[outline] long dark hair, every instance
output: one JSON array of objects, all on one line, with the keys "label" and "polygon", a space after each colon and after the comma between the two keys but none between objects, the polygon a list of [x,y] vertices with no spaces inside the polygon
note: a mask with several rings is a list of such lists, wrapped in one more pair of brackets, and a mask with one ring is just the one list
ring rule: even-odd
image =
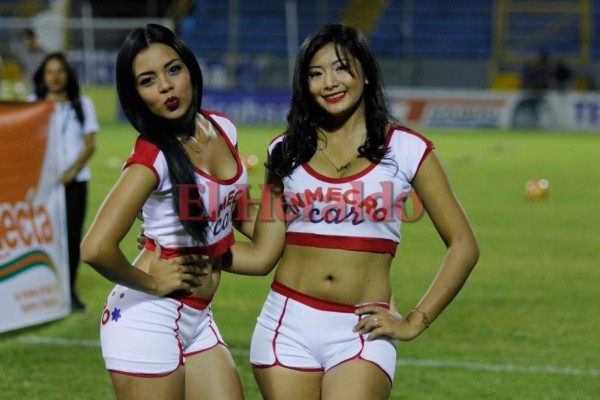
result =
[{"label": "long dark hair", "polygon": [[[170,30],[163,26],[155,24],[149,24],[142,28],[137,28],[128,35],[121,46],[117,56],[116,69],[116,79],[118,95],[122,109],[130,122],[140,134],[158,147],[163,153],[167,163],[172,184],[173,202],[177,215],[181,215],[179,203],[179,192],[178,188],[182,185],[196,185],[196,180],[194,172],[194,165],[176,136],[178,134],[193,135],[196,124],[196,115],[201,106],[203,82],[201,71],[197,59],[187,45]],[[151,112],[140,97],[137,90],[132,68],[134,59],[142,50],[147,49],[152,43],[160,43],[171,47],[179,56],[190,72],[193,97],[190,107],[182,117],[176,120],[169,120],[158,116]],[[203,217],[192,221],[185,219],[179,219],[185,230],[196,240],[205,243],[207,234],[208,222],[206,212]],[[190,201],[188,215],[199,216],[205,211],[198,190],[193,190],[189,193]]]},{"label": "long dark hair", "polygon": [[84,115],[81,104],[80,93],[80,88],[76,74],[70,65],[63,53],[59,52],[47,54],[35,72],[33,78],[33,82],[36,99],[45,99],[48,94],[48,89],[44,80],[44,71],[49,61],[56,60],[60,62],[65,70],[67,79],[66,88],[67,98],[71,103],[76,115],[76,117],[82,126],[84,122]]},{"label": "long dark hair", "polygon": [[[308,87],[308,71],[310,62],[319,49],[330,43],[334,44],[340,60],[355,58],[361,64],[367,83],[364,90],[367,136],[365,143],[358,149],[359,156],[367,158],[370,162],[378,162],[385,156],[386,128],[389,122],[396,122],[391,114],[385,93],[381,71],[378,62],[369,47],[366,38],[357,28],[336,23],[325,25],[306,38],[299,50],[296,61],[293,80],[291,105],[287,118],[288,123],[283,142],[275,148],[266,166],[272,170],[280,177],[286,176],[299,165],[309,161],[317,150],[317,130],[326,122],[327,114],[313,99]],[[355,74],[350,68],[350,73]]]}]

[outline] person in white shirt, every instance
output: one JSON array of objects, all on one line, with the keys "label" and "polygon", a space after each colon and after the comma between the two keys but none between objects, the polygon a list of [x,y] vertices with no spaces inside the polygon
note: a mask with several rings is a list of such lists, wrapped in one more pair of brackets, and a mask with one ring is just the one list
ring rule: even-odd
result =
[{"label": "person in white shirt", "polygon": [[49,53],[43,60],[33,76],[34,95],[29,98],[35,100],[49,100],[54,102],[54,110],[52,116],[52,128],[58,130],[60,138],[61,148],[60,162],[62,169],[62,177],[61,182],[65,188],[70,280],[71,307],[73,311],[85,311],[85,305],[80,298],[77,291],[77,273],[80,260],[80,245],[87,206],[88,181],[92,175],[88,163],[96,148],[96,133],[100,130],[92,100],[87,96],[80,94],[80,87],[76,75],[63,53]]},{"label": "person in white shirt", "polygon": [[20,67],[21,73],[20,82],[23,82],[26,90],[23,94],[28,93],[27,89],[33,82],[35,73],[47,54],[47,51],[42,48],[38,43],[36,34],[33,29],[28,28],[21,31],[18,42],[12,41],[10,42],[11,51]]}]

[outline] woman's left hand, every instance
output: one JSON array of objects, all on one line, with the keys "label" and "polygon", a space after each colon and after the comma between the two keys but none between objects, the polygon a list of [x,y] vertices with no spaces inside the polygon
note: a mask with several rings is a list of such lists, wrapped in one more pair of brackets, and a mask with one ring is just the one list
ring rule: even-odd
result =
[{"label": "woman's left hand", "polygon": [[77,175],[78,170],[74,167],[70,167],[64,171],[62,176],[61,178],[61,182],[63,185],[67,185],[73,181]]},{"label": "woman's left hand", "polygon": [[142,227],[140,227],[140,231],[137,236],[136,241],[137,239],[137,246],[138,250],[143,250],[147,241],[147,237],[144,234],[144,228]]},{"label": "woman's left hand", "polygon": [[407,319],[403,318],[398,312],[377,306],[367,306],[356,309],[355,314],[363,316],[353,329],[354,332],[358,332],[362,335],[369,333],[367,340],[371,341],[382,336],[386,336],[403,341],[408,341],[415,338],[424,330],[425,325],[412,323]]}]

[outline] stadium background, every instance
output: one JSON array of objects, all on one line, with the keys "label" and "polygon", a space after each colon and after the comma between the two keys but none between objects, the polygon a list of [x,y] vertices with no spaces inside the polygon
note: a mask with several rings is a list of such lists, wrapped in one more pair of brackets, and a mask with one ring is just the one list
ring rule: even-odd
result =
[{"label": "stadium background", "polygon": [[[435,141],[457,192],[472,219],[482,245],[482,258],[469,282],[449,309],[424,336],[400,347],[393,399],[595,399],[600,391],[598,292],[598,208],[600,172],[596,155],[600,147],[598,132],[581,133],[510,130],[424,128],[423,132]],[[289,86],[290,58],[301,39],[320,23],[342,20],[359,25],[368,35],[383,66],[387,87],[501,90],[517,90],[519,68],[543,47],[566,59],[576,72],[576,90],[596,91],[599,77],[600,44],[597,31],[600,1],[409,0],[371,1],[266,1],[67,1],[1,1],[0,6],[0,49],[3,61],[2,98],[21,98],[27,91],[18,83],[18,71],[10,52],[10,44],[24,27],[35,27],[42,46],[66,51],[84,83],[83,91],[94,99],[102,126],[94,159],[88,224],[117,176],[136,136],[119,117],[113,81],[115,51],[128,30],[151,20],[172,26],[196,52],[203,67],[208,95],[227,96],[250,92],[285,97]],[[111,399],[112,393],[97,344],[98,317],[110,284],[84,265],[79,285],[91,311],[54,322],[0,335],[0,398],[57,399]],[[260,398],[247,361],[249,341],[255,318],[267,292],[270,279],[227,276],[215,300],[215,314],[241,371],[248,400]],[[404,241],[394,265],[394,291],[400,311],[409,309],[428,284],[444,250],[427,218],[405,226]],[[253,109],[249,111],[272,115],[273,120],[239,124],[241,153],[263,156],[267,142],[283,128],[284,101],[277,110]],[[523,193],[526,180],[544,177],[551,182],[549,198],[530,202]],[[250,176],[254,187],[261,183],[262,169],[259,165]],[[128,237],[127,254],[135,254],[135,237]]]},{"label": "stadium background", "polygon": [[[37,32],[40,45],[49,50],[65,50],[77,68],[80,78],[88,85],[111,85],[114,81],[114,55],[127,31],[149,20],[159,21],[173,27],[195,51],[204,68],[207,89],[239,88],[248,90],[288,88],[290,68],[297,46],[306,35],[321,23],[341,20],[359,26],[369,37],[373,48],[381,63],[388,86],[515,89],[519,86],[518,72],[525,61],[531,61],[541,49],[547,49],[555,59],[563,59],[575,69],[578,89],[596,89],[600,80],[600,32],[595,28],[600,20],[600,0],[462,0],[454,2],[439,0],[255,0],[251,1],[167,0],[124,1],[104,0],[5,0],[0,3],[0,52],[4,60],[3,80],[14,81],[18,71],[10,52],[22,29],[32,27]],[[12,95],[10,87],[4,87],[5,97]]]}]

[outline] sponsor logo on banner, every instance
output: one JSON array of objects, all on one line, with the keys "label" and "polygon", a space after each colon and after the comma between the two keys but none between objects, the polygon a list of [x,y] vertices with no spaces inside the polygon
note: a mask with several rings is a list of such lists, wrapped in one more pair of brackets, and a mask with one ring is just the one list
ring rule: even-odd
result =
[{"label": "sponsor logo on banner", "polygon": [[487,94],[467,92],[458,92],[446,91],[435,94],[428,91],[399,91],[393,91],[390,98],[393,114],[409,125],[455,127],[500,127],[504,123],[507,105],[507,96],[499,96],[492,98]]},{"label": "sponsor logo on banner", "polygon": [[0,314],[0,332],[44,322],[67,315],[69,311],[67,295],[68,285],[65,218],[64,213],[64,187],[59,183],[58,154],[58,137],[51,132],[50,123],[52,104],[48,102],[22,103],[17,102],[0,102],[0,188],[0,303],[2,307]]},{"label": "sponsor logo on banner", "polygon": [[291,93],[286,90],[274,91],[258,90],[254,91],[236,90],[205,90],[203,97],[203,107],[209,109],[217,110],[229,116],[235,123],[276,124],[281,124],[285,123],[289,107],[291,97]]},{"label": "sponsor logo on banner", "polygon": [[600,95],[589,92],[559,91],[554,90],[538,91],[502,91],[476,90],[391,88],[388,92],[393,114],[402,122],[410,126],[465,127],[474,127],[508,129],[514,128],[523,129],[564,130],[577,131],[600,131]]},{"label": "sponsor logo on banner", "polygon": [[600,95],[588,94],[585,95],[581,94],[573,94],[570,98],[570,107],[572,115],[572,122],[575,129],[590,130],[600,130]]}]

